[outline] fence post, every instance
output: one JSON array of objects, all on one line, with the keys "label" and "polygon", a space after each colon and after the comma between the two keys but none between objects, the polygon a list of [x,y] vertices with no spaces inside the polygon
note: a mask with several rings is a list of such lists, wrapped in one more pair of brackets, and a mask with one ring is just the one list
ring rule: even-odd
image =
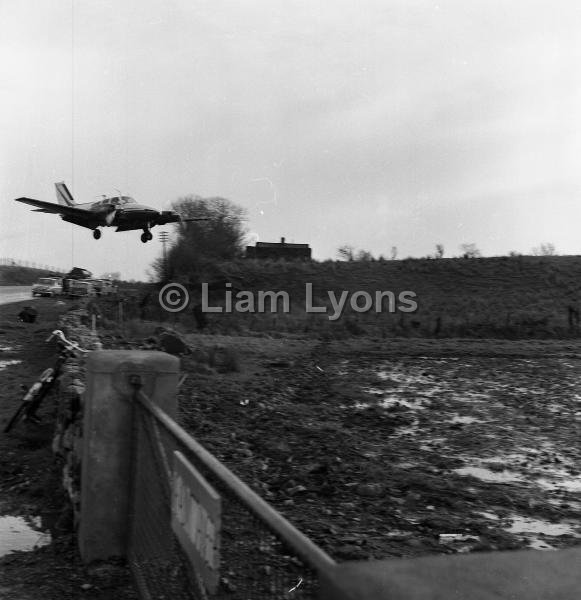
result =
[{"label": "fence post", "polygon": [[130,493],[132,450],[132,399],[133,389],[129,383],[130,375],[140,375],[143,385],[143,391],[172,418],[176,416],[177,404],[176,394],[179,375],[179,359],[171,355],[155,351],[106,350],[93,352],[88,356],[86,390],[83,402],[83,450],[81,484],[81,504],[78,542],[81,556],[85,563],[115,556],[125,556],[129,526]]}]

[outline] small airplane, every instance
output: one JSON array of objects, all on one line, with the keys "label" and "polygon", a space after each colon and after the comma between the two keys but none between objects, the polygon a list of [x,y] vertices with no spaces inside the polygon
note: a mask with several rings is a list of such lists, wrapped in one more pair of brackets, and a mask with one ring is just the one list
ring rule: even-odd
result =
[{"label": "small airplane", "polygon": [[158,211],[153,208],[136,203],[134,199],[127,196],[107,197],[96,202],[76,204],[70,192],[64,182],[55,183],[58,204],[22,197],[14,200],[37,207],[34,211],[39,212],[60,214],[62,220],[93,230],[93,237],[97,240],[101,238],[102,233],[99,227],[116,226],[116,231],[143,230],[141,241],[145,243],[153,238],[150,229],[155,226],[181,222],[203,220],[207,219],[184,218],[174,211]]}]

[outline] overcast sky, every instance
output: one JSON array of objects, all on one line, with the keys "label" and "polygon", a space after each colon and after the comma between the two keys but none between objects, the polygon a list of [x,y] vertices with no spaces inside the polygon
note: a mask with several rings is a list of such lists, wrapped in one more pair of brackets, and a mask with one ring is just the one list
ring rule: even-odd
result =
[{"label": "overcast sky", "polygon": [[484,255],[505,254],[512,250],[527,253],[542,242],[552,242],[562,254],[581,254],[581,5],[576,1],[494,0],[415,1],[411,0],[248,0],[244,2],[185,0],[75,0],[3,0],[0,4],[0,255],[65,267],[83,266],[97,274],[119,269],[125,278],[141,278],[162,248],[158,240],[142,245],[138,232],[115,233],[111,227],[95,242],[89,230],[63,223],[58,216],[36,213],[12,200],[20,195],[55,202],[54,182],[64,180],[78,201],[92,201],[118,190],[160,210],[184,194],[225,197],[247,208],[251,240],[309,242],[317,259],[333,258],[343,243],[388,256],[395,245],[401,257],[433,254],[436,243],[444,244],[446,256],[458,255],[460,243],[475,242]]}]

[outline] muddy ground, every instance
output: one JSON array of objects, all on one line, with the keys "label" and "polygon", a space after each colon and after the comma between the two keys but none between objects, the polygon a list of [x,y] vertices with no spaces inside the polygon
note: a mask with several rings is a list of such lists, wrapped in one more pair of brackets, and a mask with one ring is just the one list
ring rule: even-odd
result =
[{"label": "muddy ground", "polygon": [[[394,340],[355,338],[327,343],[301,336],[214,336],[192,333],[185,336],[194,353],[182,358],[182,370],[189,375],[179,393],[179,422],[205,446],[338,561],[433,554],[533,548],[549,550],[581,544],[581,343],[552,341],[502,342],[487,340]],[[47,406],[44,425],[22,427],[12,436],[1,435],[0,482],[4,514],[41,516],[54,542],[33,552],[12,554],[0,559],[0,591],[8,598],[132,598],[123,565],[107,564],[88,569],[80,563],[50,449],[50,410]],[[22,360],[4,367],[0,419],[8,416],[19,396],[18,386],[50,364],[54,351],[44,343],[62,306],[50,299],[41,301],[41,321],[34,325],[16,324],[4,306],[0,342],[5,360]],[[105,348],[156,346],[147,334],[116,331],[101,331]]]},{"label": "muddy ground", "polygon": [[[581,544],[581,347],[569,343],[465,341],[415,341],[355,340],[325,344],[297,339],[228,339],[221,340],[222,347],[236,349],[239,372],[199,374],[199,355],[183,360],[184,370],[192,373],[180,394],[180,417],[184,425],[206,446],[338,561],[345,560],[523,548],[554,549]],[[191,334],[189,344],[203,351],[217,340]]]},{"label": "muddy ground", "polygon": [[[232,337],[191,334],[185,336],[194,353],[182,359],[182,370],[190,375],[180,392],[179,419],[185,428],[336,560],[360,559],[529,548],[547,551],[581,544],[581,344],[574,341],[419,340],[354,338],[327,343],[297,336]],[[103,336],[109,347],[142,345],[145,340],[123,343],[123,336]]]},{"label": "muddy ground", "polygon": [[82,564],[77,549],[70,508],[60,485],[61,467],[55,460],[51,447],[53,428],[54,397],[47,399],[39,414],[42,418],[41,424],[21,423],[9,434],[2,433],[7,420],[16,409],[22,396],[20,385],[31,385],[39,374],[55,361],[55,343],[45,343],[58,320],[58,315],[70,306],[51,299],[37,299],[33,304],[39,312],[38,322],[33,324],[17,323],[16,316],[22,306],[32,303],[25,302],[0,306],[0,550],[4,545],[12,528],[28,525],[29,548],[39,545],[34,551],[19,551],[0,556],[0,597],[4,600],[64,600],[71,599],[127,600],[136,598],[124,565],[113,562],[95,564],[88,568]]}]

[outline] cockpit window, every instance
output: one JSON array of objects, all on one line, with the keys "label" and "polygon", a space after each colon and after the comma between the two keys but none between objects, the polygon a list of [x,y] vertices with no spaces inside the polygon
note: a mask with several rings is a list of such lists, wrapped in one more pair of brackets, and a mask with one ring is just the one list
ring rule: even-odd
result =
[{"label": "cockpit window", "polygon": [[133,198],[126,196],[120,196],[114,197],[106,198],[94,204],[94,206],[120,206],[126,204],[135,203],[135,200]]},{"label": "cockpit window", "polygon": [[136,202],[130,197],[126,196],[122,196],[120,197],[112,198],[112,203],[118,205],[122,205]]}]

